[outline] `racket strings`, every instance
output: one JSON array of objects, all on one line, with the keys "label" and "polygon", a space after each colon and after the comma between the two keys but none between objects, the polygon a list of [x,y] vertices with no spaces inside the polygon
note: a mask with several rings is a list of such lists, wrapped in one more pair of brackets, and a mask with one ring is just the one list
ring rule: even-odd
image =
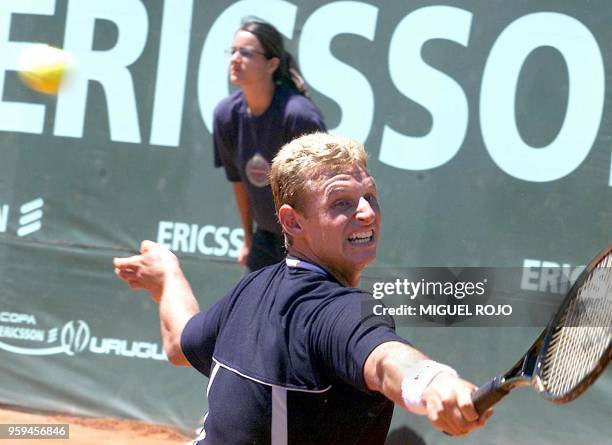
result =
[{"label": "racket strings", "polygon": [[604,355],[609,354],[609,347],[612,341],[612,254],[608,254],[593,270],[578,290],[576,295],[568,305],[551,339],[542,364],[542,383],[547,392],[554,398],[563,398],[575,390],[585,378],[599,367]]}]

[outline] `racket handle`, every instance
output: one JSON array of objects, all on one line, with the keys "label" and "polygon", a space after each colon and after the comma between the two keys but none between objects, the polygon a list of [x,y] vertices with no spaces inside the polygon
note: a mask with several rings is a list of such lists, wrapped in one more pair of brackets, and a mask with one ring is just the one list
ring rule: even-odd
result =
[{"label": "racket handle", "polygon": [[484,385],[478,388],[472,395],[472,401],[476,410],[479,415],[483,414],[485,411],[507,395],[510,391],[503,386],[503,381],[501,377],[497,376]]}]

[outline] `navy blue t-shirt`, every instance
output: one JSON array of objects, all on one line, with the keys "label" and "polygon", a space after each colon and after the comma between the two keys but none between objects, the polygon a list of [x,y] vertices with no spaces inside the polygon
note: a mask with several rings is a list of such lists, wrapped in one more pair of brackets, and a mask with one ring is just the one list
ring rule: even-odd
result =
[{"label": "navy blue t-shirt", "polygon": [[363,367],[368,356],[378,345],[390,341],[406,342],[395,334],[392,317],[371,316],[371,311],[364,311],[362,305],[371,302],[371,296],[358,289],[344,287],[328,274],[302,268],[288,267],[285,261],[248,275],[241,280],[230,293],[207,310],[196,315],[188,322],[182,334],[181,347],[189,362],[199,371],[209,377],[208,398],[209,410],[206,416],[200,444],[344,445],[384,444],[393,411],[393,403],[380,394],[367,390],[363,377]]},{"label": "navy blue t-shirt", "polygon": [[213,126],[214,160],[216,167],[224,167],[228,181],[234,182],[241,181],[245,184],[255,223],[260,228],[281,235],[281,230],[276,218],[271,189],[268,180],[271,161],[283,145],[302,135],[325,130],[325,126],[317,108],[310,100],[294,90],[283,87],[277,87],[271,103],[267,110],[259,116],[251,116],[248,112],[247,106],[243,93],[239,90],[222,100],[215,109]]}]

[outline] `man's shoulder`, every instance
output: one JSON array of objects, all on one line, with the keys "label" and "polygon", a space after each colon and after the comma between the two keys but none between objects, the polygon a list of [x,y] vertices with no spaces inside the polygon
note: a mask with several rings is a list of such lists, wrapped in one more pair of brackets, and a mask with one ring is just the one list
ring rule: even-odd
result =
[{"label": "man's shoulder", "polygon": [[231,120],[233,114],[241,108],[244,102],[244,97],[242,91],[238,90],[221,100],[217,105],[214,110],[214,116],[215,120],[222,122],[226,122]]},{"label": "man's shoulder", "polygon": [[361,289],[341,286],[338,288],[334,288],[330,294],[331,303],[329,306],[331,310],[342,311],[348,310],[353,311],[360,312],[363,307],[372,299],[370,294]]},{"label": "man's shoulder", "polygon": [[[247,274],[238,282],[233,293],[237,298],[244,298],[243,294],[247,294],[250,300],[254,294],[267,295],[275,305],[295,305],[313,307],[321,305],[327,306],[331,301],[333,306],[337,304],[347,304],[351,302],[359,304],[372,296],[362,289],[343,286],[329,274],[325,274],[305,269],[288,267],[285,261],[278,263]],[[270,295],[270,289],[275,290]]]},{"label": "man's shoulder", "polygon": [[285,265],[283,261],[248,273],[242,277],[236,284],[232,293],[236,297],[241,298],[245,297],[242,294],[248,294],[245,298],[252,299],[251,295],[258,293],[263,295],[273,283],[276,285],[284,280],[284,275]]},{"label": "man's shoulder", "polygon": [[340,306],[352,303],[357,304],[363,300],[369,298],[369,295],[363,290],[356,288],[347,287],[341,284],[331,276],[308,271],[298,271],[291,275],[294,275],[289,283],[290,289],[299,289],[300,290],[295,296],[299,301],[310,305],[318,306],[322,305],[329,308],[340,305]]}]

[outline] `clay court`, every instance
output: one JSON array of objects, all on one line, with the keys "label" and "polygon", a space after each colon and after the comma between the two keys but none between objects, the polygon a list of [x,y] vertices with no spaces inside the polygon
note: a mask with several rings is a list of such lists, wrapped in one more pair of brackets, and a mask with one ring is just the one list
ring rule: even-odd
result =
[{"label": "clay court", "polygon": [[[96,445],[120,445],[124,444],[137,445],[169,445],[184,444],[189,442],[190,438],[166,426],[146,423],[141,421],[129,420],[120,420],[104,418],[87,418],[22,410],[18,408],[0,405],[0,424],[69,424],[70,439],[49,439],[44,441],[45,444]],[[20,445],[41,444],[40,439],[21,439],[17,442],[13,439],[0,439],[0,444],[19,443]]]}]

